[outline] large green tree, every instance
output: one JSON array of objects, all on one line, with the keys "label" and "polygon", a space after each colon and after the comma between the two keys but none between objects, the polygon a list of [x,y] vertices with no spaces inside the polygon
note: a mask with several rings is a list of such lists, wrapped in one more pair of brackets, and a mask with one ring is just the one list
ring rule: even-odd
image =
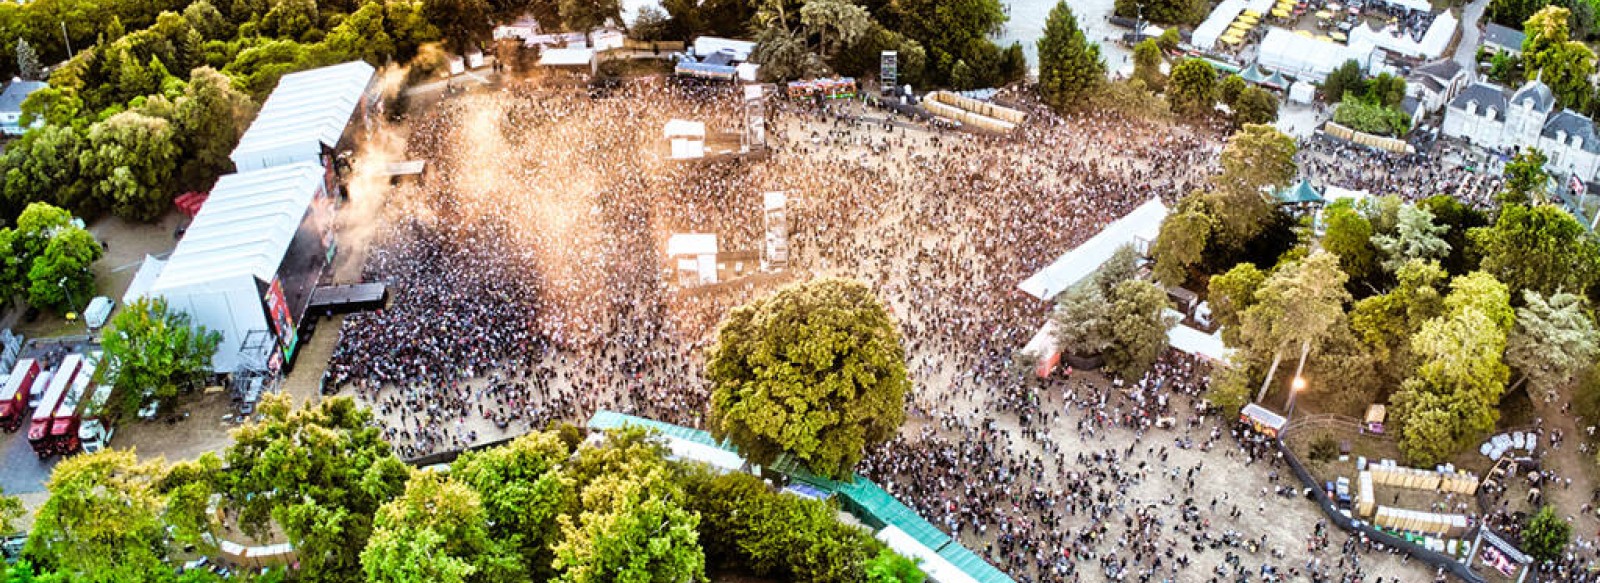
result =
[{"label": "large green tree", "polygon": [[1563,557],[1565,549],[1571,540],[1572,525],[1557,514],[1552,506],[1545,504],[1528,521],[1523,533],[1523,539],[1529,554],[1539,561],[1559,561]]},{"label": "large green tree", "polygon": [[[1507,287],[1484,272],[1475,272],[1451,280],[1452,292],[1444,299],[1446,313],[1425,323],[1411,339],[1412,351],[1418,361],[1417,369],[1392,398],[1402,425],[1400,448],[1410,461],[1425,466],[1436,464],[1492,429],[1498,418],[1498,406],[1510,374],[1503,360],[1508,334],[1514,319]],[[1441,443],[1440,433],[1449,437]]]},{"label": "large green tree", "polygon": [[847,477],[867,446],[891,440],[905,419],[905,398],[910,386],[905,365],[905,354],[893,319],[868,286],[854,281],[827,279],[787,287],[732,311],[717,332],[717,343],[708,353],[707,376],[712,385],[710,425],[714,436],[730,439],[750,461],[765,465],[786,452],[819,475]]},{"label": "large green tree", "polygon": [[866,531],[840,522],[834,516],[839,510],[828,502],[789,495],[774,490],[756,476],[740,473],[711,476],[702,472],[687,481],[689,508],[701,515],[700,537],[709,561],[713,558],[724,568],[750,571],[758,576],[793,581],[851,581],[860,580],[877,544]]},{"label": "large green tree", "polygon": [[1450,250],[1449,244],[1443,237],[1450,227],[1443,225],[1435,225],[1432,213],[1424,208],[1411,204],[1406,204],[1400,208],[1397,225],[1394,234],[1380,234],[1372,236],[1372,243],[1384,256],[1382,267],[1389,272],[1395,272],[1411,260],[1435,261],[1447,257]]},{"label": "large green tree", "polygon": [[265,395],[257,409],[260,420],[234,430],[234,444],[226,450],[227,474],[221,479],[223,492],[240,513],[240,524],[249,535],[261,537],[275,523],[295,546],[301,576],[323,581],[355,581],[361,579],[360,555],[373,531],[373,518],[379,507],[402,492],[408,477],[408,467],[392,454],[369,410],[358,407],[349,397],[326,399],[313,406],[295,410],[288,395]]},{"label": "large green tree", "polygon": [[1595,73],[1595,53],[1584,43],[1570,39],[1570,10],[1551,4],[1534,14],[1524,23],[1523,62],[1528,76],[1537,78],[1550,87],[1560,106],[1578,110],[1585,110],[1593,93],[1593,89],[1589,80]]},{"label": "large green tree", "polygon": [[1588,292],[1600,275],[1600,247],[1582,224],[1562,209],[1549,204],[1532,207],[1512,204],[1502,207],[1494,225],[1473,229],[1469,236],[1482,259],[1481,268],[1509,286],[1513,291],[1531,290],[1547,295],[1563,292]]},{"label": "large green tree", "polygon": [[1367,91],[1365,75],[1360,63],[1355,60],[1349,60],[1328,74],[1321,86],[1322,92],[1325,100],[1331,103],[1341,101],[1348,95],[1364,95]]},{"label": "large green tree", "polygon": [[61,313],[82,310],[96,292],[95,278],[89,266],[103,255],[104,250],[89,232],[81,228],[69,226],[58,231],[51,237],[43,252],[33,259],[28,271],[28,291],[29,303],[34,306],[53,310]]},{"label": "large green tree", "polygon": [[1183,61],[1174,66],[1166,88],[1169,105],[1174,112],[1186,116],[1201,117],[1209,115],[1213,111],[1217,97],[1217,77],[1215,69],[1205,59],[1191,58]]},{"label": "large green tree", "polygon": [[801,21],[806,28],[820,38],[820,51],[824,58],[853,43],[867,33],[874,21],[866,9],[847,0],[808,0],[799,11]]},{"label": "large green tree", "polygon": [[1546,297],[1534,291],[1528,290],[1523,293],[1524,305],[1517,309],[1516,323],[1508,339],[1506,361],[1517,368],[1532,387],[1554,397],[1559,389],[1570,386],[1591,369],[1600,355],[1600,334],[1583,297],[1569,293],[1559,293]]},{"label": "large green tree", "polygon": [[490,536],[485,510],[477,492],[461,482],[432,471],[416,471],[408,480],[403,494],[380,507],[374,520],[374,531],[361,555],[362,566],[369,583],[403,583],[422,581],[453,583],[505,581],[526,578],[520,562],[508,556]]},{"label": "large green tree", "polygon": [[1151,282],[1140,280],[1128,280],[1118,284],[1114,290],[1109,314],[1110,328],[1114,340],[1105,352],[1106,364],[1110,370],[1126,380],[1132,381],[1144,376],[1167,346],[1167,331],[1176,323],[1162,312],[1170,306],[1165,290]]},{"label": "large green tree", "polygon": [[1549,175],[1545,168],[1549,158],[1538,148],[1526,148],[1516,153],[1512,160],[1504,165],[1505,188],[1499,197],[1503,204],[1543,204],[1548,202]]},{"label": "large green tree", "polygon": [[623,459],[614,458],[615,453],[602,451],[616,447],[637,450],[639,433],[608,436],[608,443],[580,450],[580,457],[600,458],[591,467],[606,467],[612,470],[581,480],[581,513],[559,516],[563,538],[552,547],[555,555],[554,565],[560,574],[555,580],[564,583],[602,583],[626,581],[641,583],[677,583],[705,581],[705,556],[699,540],[700,515],[683,507],[681,481],[661,458],[659,444],[651,448],[652,456],[625,455]]},{"label": "large green tree", "polygon": [[1064,0],[1057,3],[1048,16],[1042,36],[1037,42],[1039,61],[1039,87],[1043,101],[1058,110],[1070,109],[1080,102],[1081,97],[1101,84],[1105,76],[1105,64],[1098,45],[1089,41],[1080,28],[1071,7]]},{"label": "large green tree", "polygon": [[1339,257],[1341,269],[1350,276],[1350,282],[1365,282],[1374,274],[1377,262],[1377,249],[1373,244],[1373,228],[1369,219],[1355,208],[1349,199],[1340,199],[1327,206],[1323,214],[1326,227],[1321,242],[1323,248]]},{"label": "large green tree", "polygon": [[1391,384],[1398,384],[1411,373],[1414,367],[1410,340],[1426,322],[1441,315],[1444,311],[1443,295],[1440,290],[1448,275],[1438,264],[1419,260],[1411,262],[1400,268],[1396,274],[1397,284],[1386,293],[1365,298],[1356,303],[1350,313],[1351,327],[1357,336],[1367,344],[1378,364],[1379,370]]},{"label": "large green tree", "polygon": [[1257,236],[1269,225],[1276,207],[1271,192],[1287,187],[1296,175],[1297,166],[1293,159],[1297,149],[1294,139],[1268,125],[1248,124],[1231,137],[1221,156],[1223,171],[1213,178],[1213,189],[1207,196],[1210,201],[1208,207],[1219,221],[1218,237],[1226,246],[1240,248]]},{"label": "large green tree", "polygon": [[1278,102],[1276,97],[1270,92],[1259,87],[1248,87],[1239,94],[1236,102],[1232,106],[1235,123],[1240,125],[1249,124],[1270,124],[1276,121],[1278,113]]},{"label": "large green tree", "polygon": [[[1345,316],[1343,305],[1351,299],[1345,285],[1348,276],[1338,268],[1338,256],[1319,250],[1300,260],[1281,266],[1265,279],[1256,294],[1257,302],[1242,314],[1240,336],[1245,347],[1259,358],[1272,355],[1257,401],[1263,399],[1285,350],[1299,350],[1302,365],[1309,353],[1332,333]],[[1297,364],[1296,375],[1301,373]]]},{"label": "large green tree", "polygon": [[157,580],[173,571],[163,561],[165,549],[162,517],[163,500],[155,488],[164,471],[159,462],[139,463],[131,450],[108,450],[68,457],[55,468],[47,485],[51,496],[39,510],[27,543],[25,554],[70,576],[72,581],[115,583]]},{"label": "large green tree", "polygon": [[1267,274],[1251,263],[1239,263],[1228,271],[1212,277],[1209,281],[1208,300],[1213,320],[1222,327],[1224,341],[1231,346],[1239,346],[1242,342],[1240,335],[1243,314],[1257,302],[1257,292],[1266,279]]},{"label": "large green tree", "polygon": [[1162,222],[1157,239],[1151,251],[1154,262],[1153,272],[1156,279],[1165,285],[1182,286],[1193,276],[1196,268],[1202,265],[1212,242],[1220,228],[1219,221],[1213,217],[1203,196],[1193,195],[1184,198]]},{"label": "large green tree", "polygon": [[177,395],[181,385],[208,370],[221,338],[220,334],[194,323],[188,314],[170,309],[164,298],[142,298],[123,308],[112,320],[102,339],[106,359],[118,372],[114,379],[119,407],[125,415],[133,415],[149,398],[169,400]]},{"label": "large green tree", "polygon": [[[989,39],[1006,22],[1006,15],[999,0],[899,0],[885,4],[875,15],[887,28],[901,33],[920,44],[927,53],[926,82],[938,85],[947,84],[956,63],[964,61],[973,69],[980,72],[982,79],[992,85],[999,85],[1014,80],[1001,78],[1000,74],[1004,53]],[[1040,50],[1041,72],[1044,51]]]},{"label": "large green tree", "polygon": [[92,180],[92,191],[116,215],[136,221],[150,221],[160,216],[170,205],[173,195],[170,189],[181,155],[174,126],[168,120],[128,110],[90,127],[86,147],[80,155],[80,167]]},{"label": "large green tree", "polygon": [[452,465],[451,476],[476,490],[481,498],[491,537],[511,550],[520,554],[523,567],[529,577],[547,579],[555,575],[551,566],[554,556],[550,548],[560,537],[558,517],[576,510],[577,495],[575,480],[563,472],[564,463],[573,451],[552,431],[526,434],[502,446],[482,451],[465,453]]}]

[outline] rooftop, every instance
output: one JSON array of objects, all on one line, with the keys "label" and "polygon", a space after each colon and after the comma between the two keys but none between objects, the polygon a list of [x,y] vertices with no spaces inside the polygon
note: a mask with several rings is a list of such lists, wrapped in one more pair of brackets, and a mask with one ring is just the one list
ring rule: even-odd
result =
[{"label": "rooftop", "polygon": [[324,169],[315,163],[298,163],[224,176],[217,181],[207,202],[196,216],[151,287],[151,291],[157,292],[249,274],[263,283],[272,280],[317,192],[322,188]]}]

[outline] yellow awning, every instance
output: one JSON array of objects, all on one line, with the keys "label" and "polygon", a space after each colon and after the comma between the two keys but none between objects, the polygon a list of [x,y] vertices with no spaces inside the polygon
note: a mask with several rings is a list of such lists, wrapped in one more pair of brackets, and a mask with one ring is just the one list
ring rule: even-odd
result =
[{"label": "yellow awning", "polygon": [[1334,40],[1343,42],[1348,38],[1346,34],[1338,31],[1334,31],[1329,34]]},{"label": "yellow awning", "polygon": [[1314,38],[1318,39],[1317,40],[1325,42],[1333,42],[1333,39],[1331,37],[1324,35],[1320,35]]},{"label": "yellow awning", "polygon": [[1327,19],[1332,17],[1332,12],[1325,10],[1314,13],[1316,17],[1322,19]]},{"label": "yellow awning", "polygon": [[1244,10],[1242,14],[1246,16],[1257,17],[1259,19],[1260,13],[1254,10],[1246,9],[1248,10]]},{"label": "yellow awning", "polygon": [[1255,24],[1259,22],[1259,17],[1245,15],[1241,15],[1236,22],[1250,23],[1248,24]]},{"label": "yellow awning", "polygon": [[1285,18],[1290,16],[1290,12],[1288,9],[1278,8],[1279,9],[1274,9],[1271,13],[1272,16],[1280,18]]},{"label": "yellow awning", "polygon": [[1233,45],[1238,44],[1242,42],[1242,37],[1232,36],[1225,36],[1218,40],[1226,44]]},{"label": "yellow awning", "polygon": [[1296,30],[1295,34],[1308,38],[1314,38],[1314,36],[1311,32],[1304,30]]}]

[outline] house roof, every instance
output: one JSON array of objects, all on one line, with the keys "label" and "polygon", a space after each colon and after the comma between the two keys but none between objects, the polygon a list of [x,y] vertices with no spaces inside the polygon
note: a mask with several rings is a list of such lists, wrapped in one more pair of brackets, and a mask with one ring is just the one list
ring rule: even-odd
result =
[{"label": "house roof", "polygon": [[299,163],[224,176],[218,179],[210,195],[150,288],[155,293],[249,274],[264,283],[272,280],[323,181],[325,169],[316,163]]},{"label": "house roof", "polygon": [[1558,132],[1564,132],[1569,140],[1573,136],[1581,138],[1580,148],[1586,152],[1595,153],[1600,153],[1600,139],[1597,138],[1593,121],[1586,116],[1563,109],[1550,117],[1542,131],[1543,136],[1551,138],[1559,138]]},{"label": "house roof", "polygon": [[1530,80],[1517,90],[1510,100],[1511,105],[1520,106],[1527,100],[1532,100],[1534,110],[1542,112],[1551,112],[1555,107],[1556,103],[1552,91],[1548,86],[1537,80]]},{"label": "house roof", "polygon": [[1447,83],[1458,75],[1463,69],[1460,63],[1452,59],[1441,59],[1419,66],[1414,71],[1412,75],[1435,79],[1442,84]]},{"label": "house roof", "polygon": [[0,112],[7,113],[19,113],[23,102],[30,94],[41,89],[48,87],[47,82],[37,81],[14,80],[0,94]]},{"label": "house roof", "polygon": [[1464,109],[1470,103],[1476,103],[1480,112],[1492,107],[1495,111],[1495,119],[1504,120],[1505,111],[1507,107],[1507,100],[1503,89],[1495,85],[1484,83],[1473,83],[1466,88],[1451,102],[1450,107]]},{"label": "house roof", "polygon": [[1433,93],[1442,93],[1445,87],[1437,80],[1433,77],[1429,76],[1413,76],[1411,82],[1421,86]]},{"label": "house roof", "polygon": [[1524,32],[1508,27],[1490,22],[1485,28],[1482,43],[1501,48],[1520,52],[1525,36]]},{"label": "house roof", "polygon": [[354,61],[346,63],[284,75],[236,146],[231,156],[236,161],[264,152],[270,152],[290,144],[300,144],[315,140],[330,148],[336,146],[355,110],[375,75],[375,68],[363,61]]}]

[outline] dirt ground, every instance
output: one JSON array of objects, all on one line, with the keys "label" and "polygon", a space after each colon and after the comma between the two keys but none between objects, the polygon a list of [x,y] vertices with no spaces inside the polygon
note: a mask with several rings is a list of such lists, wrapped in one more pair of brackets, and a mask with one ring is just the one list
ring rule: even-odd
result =
[{"label": "dirt ground", "polygon": [[[149,254],[164,258],[175,248],[174,228],[188,219],[175,211],[153,224],[132,223],[115,217],[102,218],[89,225],[88,230],[109,247],[105,255],[90,267],[95,276],[98,294],[113,299],[120,310],[121,298],[131,283],[145,255]],[[80,322],[67,321],[61,314],[43,312],[32,322],[23,322],[21,316],[26,306],[14,306],[0,321],[0,325],[9,325],[30,338],[45,338],[86,333]],[[90,298],[78,300],[86,304]]]},{"label": "dirt ground", "polygon": [[119,426],[112,440],[112,447],[134,449],[141,459],[164,458],[170,462],[192,460],[207,452],[221,452],[231,442],[230,431],[239,424],[231,419],[234,408],[227,391],[208,394],[197,394],[180,397],[174,413],[155,420],[125,420]]}]

